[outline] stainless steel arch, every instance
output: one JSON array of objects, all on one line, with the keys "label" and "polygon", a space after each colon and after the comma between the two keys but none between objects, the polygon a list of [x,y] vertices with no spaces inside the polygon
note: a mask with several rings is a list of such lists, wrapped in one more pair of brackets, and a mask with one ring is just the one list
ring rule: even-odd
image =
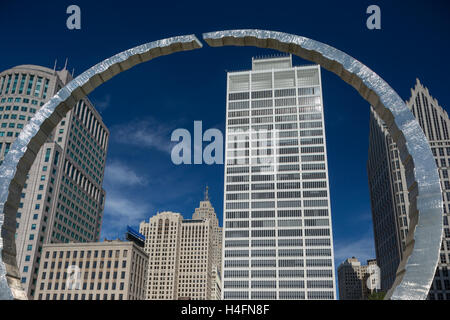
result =
[{"label": "stainless steel arch", "polygon": [[27,174],[41,146],[65,114],[81,99],[91,92],[97,87],[119,73],[139,64],[160,56],[182,51],[191,50],[203,47],[194,34],[169,38],[147,43],[122,52],[97,64],[77,77],[63,88],[43,106],[25,127],[13,144],[0,169],[0,226],[1,230],[0,245],[0,299],[27,299],[26,295],[21,287],[17,268],[15,242],[16,214],[20,199],[20,195]]},{"label": "stainless steel arch", "polygon": [[273,49],[293,54],[318,64],[337,75],[343,80],[355,88],[363,98],[372,105],[379,116],[386,122],[389,132],[399,147],[401,159],[406,168],[408,188],[410,196],[410,231],[407,238],[407,245],[404,253],[404,257],[398,268],[395,283],[386,296],[386,299],[426,299],[429,290],[432,282],[438,261],[443,229],[442,212],[443,208],[441,188],[436,165],[428,142],[421,128],[411,112],[395,91],[378,75],[363,64],[340,50],[314,40],[299,36],[280,32],[262,30],[249,29],[245,30],[232,30],[212,32],[203,34],[204,40],[211,46],[254,46]]},{"label": "stainless steel arch", "polygon": [[[411,197],[411,231],[408,236],[405,257],[399,266],[396,281],[388,296],[394,299],[425,299],[431,284],[438,259],[440,243],[442,235],[442,207],[441,190],[436,167],[429,145],[419,125],[403,101],[387,83],[371,70],[358,61],[337,49],[316,41],[302,37],[279,32],[259,30],[230,30],[204,34],[204,39],[212,46],[235,45],[257,46],[291,53],[314,62],[335,73],[352,86],[373,106],[375,110],[388,125],[389,131],[399,147],[402,161],[406,168],[409,189]],[[0,299],[26,299],[25,294],[20,285],[15,254],[15,216],[26,175],[42,145],[63,116],[81,99],[101,84],[115,75],[136,65],[156,57],[180,51],[196,49],[203,46],[193,34],[165,39],[145,44],[125,51],[105,60],[84,72],[63,88],[42,107],[17,138],[0,169]]]}]

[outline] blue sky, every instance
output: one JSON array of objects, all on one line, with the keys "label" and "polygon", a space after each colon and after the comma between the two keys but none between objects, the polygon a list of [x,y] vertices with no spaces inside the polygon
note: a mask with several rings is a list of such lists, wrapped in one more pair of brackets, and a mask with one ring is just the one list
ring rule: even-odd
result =
[{"label": "blue sky", "polygon": [[[200,39],[202,32],[242,28],[256,28],[280,31],[306,36],[329,44],[350,54],[377,72],[406,100],[417,76],[444,108],[450,106],[447,81],[450,70],[448,60],[450,23],[448,19],[449,5],[444,1],[256,1],[199,2],[111,1],[4,1],[0,1],[0,27],[2,31],[0,71],[23,63],[53,67],[56,58],[59,69],[69,57],[68,68],[78,74],[105,58],[121,51],[146,42],[177,35],[195,33]],[[226,82],[226,71],[251,69],[251,56],[277,53],[270,50],[236,47],[212,48],[205,45],[203,49],[159,58],[122,73],[92,93],[90,97],[100,112],[111,133],[104,186],[107,194],[102,237],[114,238],[123,235],[126,224],[135,225],[159,211],[172,210],[189,217],[202,198],[205,185],[210,186],[210,197],[221,221],[223,198],[223,166],[192,165],[175,167],[170,160],[170,133],[177,128],[185,128],[193,132],[193,120],[203,120],[203,129],[214,128],[224,130]],[[368,104],[349,86],[324,69],[322,73],[336,260],[338,264],[348,256],[356,256],[363,261],[374,256],[370,204],[366,171],[369,109]],[[371,3],[381,6],[382,29],[374,31],[366,29],[366,9]],[[75,31],[66,29],[66,7],[75,3],[81,7],[81,30]],[[294,64],[308,63],[295,57]]]}]

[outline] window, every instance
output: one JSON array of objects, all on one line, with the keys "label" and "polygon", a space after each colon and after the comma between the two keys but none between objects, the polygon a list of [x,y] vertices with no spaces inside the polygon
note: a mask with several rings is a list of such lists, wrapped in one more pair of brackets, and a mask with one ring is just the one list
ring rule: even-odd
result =
[{"label": "window", "polygon": [[43,161],[48,162],[50,157],[51,148],[48,148],[46,149],[45,160]]}]

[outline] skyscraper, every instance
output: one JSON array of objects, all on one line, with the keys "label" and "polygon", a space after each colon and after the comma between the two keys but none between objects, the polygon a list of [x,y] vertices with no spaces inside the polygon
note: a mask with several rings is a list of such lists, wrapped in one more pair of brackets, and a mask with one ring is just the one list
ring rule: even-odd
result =
[{"label": "skyscraper", "polygon": [[[371,108],[370,117],[369,152],[367,166],[375,242],[375,248],[378,265],[381,270],[381,290],[387,292],[394,282],[396,275],[397,268],[402,258],[402,253],[405,246],[408,218],[407,211],[409,206],[405,172],[400,160],[398,151],[383,122],[375,113]],[[401,222],[403,232],[401,234],[399,226]]]},{"label": "skyscraper", "polygon": [[[203,201],[201,201],[199,207],[195,209],[192,219],[196,220],[201,219],[209,219],[211,224],[212,230],[213,261],[212,266],[212,276],[215,282],[218,282],[217,277],[221,278],[222,258],[222,229],[219,225],[219,222],[215,210],[212,205],[209,199],[208,191],[208,187],[206,187],[205,196]],[[217,288],[218,284],[221,288],[221,281],[213,287],[213,292],[212,297],[216,296]]]},{"label": "skyscraper", "polygon": [[149,222],[141,222],[140,231],[145,237],[145,250],[149,255],[149,260],[147,277],[147,290],[146,299],[153,300],[175,300],[180,299],[203,300],[216,300],[221,289],[220,276],[220,270],[217,266],[220,262],[220,241],[221,229],[218,224],[218,219],[208,197],[208,192],[206,191],[204,200],[200,202],[200,207],[196,209],[192,219],[183,219],[180,213],[168,212],[162,212],[150,218]]},{"label": "skyscraper", "polygon": [[[22,192],[22,197],[17,214],[17,230],[16,239],[17,261],[23,285],[29,297],[33,297],[43,245],[47,243],[70,242],[90,242],[99,240],[103,213],[105,192],[102,188],[109,133],[100,116],[86,97],[66,114],[39,152],[30,170]],[[3,160],[11,145],[25,125],[44,104],[60,89],[73,78],[66,69],[58,71],[34,65],[21,65],[0,73],[0,162]]]},{"label": "skyscraper", "polygon": [[146,295],[146,300],[174,300],[178,299],[178,272],[180,260],[180,242],[182,215],[177,213],[166,211],[157,214],[149,219],[149,222],[141,222],[139,232],[145,236],[145,243],[144,250],[149,256],[146,286],[147,286]]},{"label": "skyscraper", "polygon": [[[367,167],[371,200],[377,261],[381,271],[381,289],[386,292],[393,284],[398,265],[402,258],[409,224],[409,209],[408,188],[405,177],[405,170],[400,160],[397,147],[390,136],[383,122],[372,110],[370,124],[369,153]],[[428,89],[417,79],[415,87],[411,91],[411,97],[406,103],[418,121],[428,140],[436,162],[441,180],[441,185],[443,193],[444,209],[443,221],[444,227],[444,237],[442,242],[440,260],[428,298],[441,300],[450,298],[450,278],[448,272],[448,265],[450,261],[450,230],[448,223],[450,200],[450,184],[449,177],[450,155],[450,139],[448,129],[450,125],[450,120],[447,113],[430,94]]]},{"label": "skyscraper", "polygon": [[335,299],[336,295],[329,187],[321,83],[320,67],[316,65],[293,67],[291,55],[282,57],[252,59],[252,71],[228,72],[227,77],[226,158],[225,171],[224,218],[223,299]]}]

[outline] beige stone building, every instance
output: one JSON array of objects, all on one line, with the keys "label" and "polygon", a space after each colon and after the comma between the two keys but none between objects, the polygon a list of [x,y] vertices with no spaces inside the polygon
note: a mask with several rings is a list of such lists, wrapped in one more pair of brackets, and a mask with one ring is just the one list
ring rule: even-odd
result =
[{"label": "beige stone building", "polygon": [[208,191],[208,187],[206,187],[205,196],[203,201],[201,201],[199,207],[195,209],[192,219],[209,219],[211,224],[212,230],[213,261],[212,266],[212,276],[215,282],[212,295],[214,297],[216,294],[217,290],[221,291],[221,282],[222,254],[222,237],[223,239],[222,229],[219,225],[219,222],[214,208],[211,203],[209,199]]},{"label": "beige stone building", "polygon": [[221,232],[216,215],[206,192],[204,201],[200,202],[200,208],[196,209],[192,219],[183,219],[180,213],[168,212],[162,212],[150,218],[149,222],[141,222],[139,232],[145,236],[145,250],[149,256],[147,288],[146,300],[175,300],[179,299],[208,300],[220,299],[221,285],[220,277],[221,253]]},{"label": "beige stone building", "polygon": [[140,233],[145,236],[145,250],[149,257],[147,277],[147,286],[146,299],[157,300],[173,300],[177,299],[177,292],[178,267],[180,247],[180,233],[182,217],[180,214],[171,212],[162,212],[150,218],[149,223],[141,222],[140,227]]},{"label": "beige stone building", "polygon": [[[353,257],[348,259],[339,265],[338,270],[339,296],[339,300],[367,300],[372,291],[367,285],[368,278],[373,274],[379,277],[379,274],[371,273],[370,266],[378,267],[375,259],[369,260],[367,261],[367,265],[361,265],[357,258]],[[379,279],[370,279],[373,281],[379,281]]]},{"label": "beige stone building", "polygon": [[177,298],[188,298],[192,300],[212,300],[215,298],[212,296],[215,280],[215,274],[213,274],[214,249],[213,244],[213,230],[210,219],[201,219],[197,220],[193,219],[191,220],[183,220],[181,224],[181,242],[179,260],[179,265],[177,293]]},{"label": "beige stone building", "polygon": [[37,281],[35,299],[42,300],[143,300],[145,296],[145,284],[148,265],[148,256],[143,249],[132,242],[115,240],[102,242],[88,243],[44,244]]}]

